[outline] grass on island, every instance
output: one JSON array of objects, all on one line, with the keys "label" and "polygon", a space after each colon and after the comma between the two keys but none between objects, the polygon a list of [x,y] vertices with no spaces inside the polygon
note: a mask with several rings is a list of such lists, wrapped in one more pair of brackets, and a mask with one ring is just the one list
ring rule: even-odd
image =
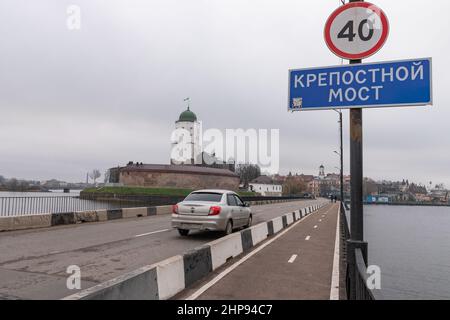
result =
[{"label": "grass on island", "polygon": [[[134,195],[149,195],[172,196],[186,196],[194,190],[192,189],[170,188],[157,188],[135,187],[101,187],[99,188],[88,188],[81,191],[84,193],[88,193],[111,194]],[[258,194],[251,192],[238,192],[239,195],[244,196],[255,196]]]},{"label": "grass on island", "polygon": [[88,188],[83,190],[83,193],[93,193],[112,194],[135,195],[151,195],[172,196],[186,196],[194,190],[189,189],[171,188],[157,188],[135,187],[101,187],[99,188]]}]

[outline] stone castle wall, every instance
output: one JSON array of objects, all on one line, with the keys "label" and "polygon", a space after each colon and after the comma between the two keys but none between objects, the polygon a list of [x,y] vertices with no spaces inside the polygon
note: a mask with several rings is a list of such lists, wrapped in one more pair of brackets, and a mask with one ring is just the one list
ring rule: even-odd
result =
[{"label": "stone castle wall", "polygon": [[140,171],[122,171],[119,178],[120,182],[127,186],[153,187],[170,188],[202,189],[217,189],[238,190],[239,184],[239,177],[210,174],[183,173]]}]

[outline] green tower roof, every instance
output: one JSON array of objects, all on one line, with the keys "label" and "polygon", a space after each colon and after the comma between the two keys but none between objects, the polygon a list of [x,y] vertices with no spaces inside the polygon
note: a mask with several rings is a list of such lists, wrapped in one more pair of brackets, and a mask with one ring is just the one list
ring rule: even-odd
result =
[{"label": "green tower roof", "polygon": [[193,122],[197,121],[197,118],[195,114],[191,111],[190,110],[188,106],[188,109],[180,114],[178,122]]}]

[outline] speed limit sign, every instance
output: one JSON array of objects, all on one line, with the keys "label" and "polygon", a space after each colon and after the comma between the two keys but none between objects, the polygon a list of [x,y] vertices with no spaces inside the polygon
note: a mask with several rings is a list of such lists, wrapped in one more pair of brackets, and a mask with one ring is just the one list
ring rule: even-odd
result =
[{"label": "speed limit sign", "polygon": [[389,32],[389,23],[385,14],[379,7],[367,2],[352,2],[337,9],[329,18],[326,24],[324,34],[327,45],[332,52],[343,59],[364,59],[376,53],[383,46],[387,39]]}]

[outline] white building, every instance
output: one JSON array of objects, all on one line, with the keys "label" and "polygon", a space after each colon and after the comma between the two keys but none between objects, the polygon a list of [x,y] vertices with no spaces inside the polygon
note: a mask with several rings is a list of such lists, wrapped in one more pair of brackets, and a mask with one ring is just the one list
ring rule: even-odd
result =
[{"label": "white building", "polygon": [[249,189],[254,192],[259,193],[263,196],[279,196],[281,197],[283,192],[282,185],[274,183],[274,182],[270,177],[266,176],[261,176],[249,182]]},{"label": "white building", "polygon": [[[175,123],[175,128],[180,134],[175,138],[176,142],[172,142],[171,164],[186,165],[195,164],[194,158],[195,160],[200,154],[201,156],[202,148],[200,141],[201,125],[196,116],[190,109],[188,105],[188,109],[181,113],[178,120]],[[183,130],[186,134],[182,134]],[[189,141],[186,143],[183,141]]]}]

